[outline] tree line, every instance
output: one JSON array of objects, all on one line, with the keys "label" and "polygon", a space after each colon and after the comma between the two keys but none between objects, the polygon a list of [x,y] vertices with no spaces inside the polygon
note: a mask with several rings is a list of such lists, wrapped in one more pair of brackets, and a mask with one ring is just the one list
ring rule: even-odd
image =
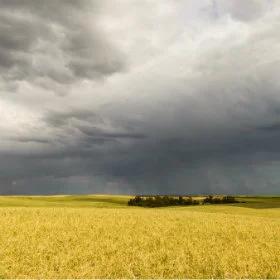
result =
[{"label": "tree line", "polygon": [[128,205],[131,206],[153,207],[176,206],[192,205],[209,204],[217,204],[238,203],[238,201],[232,196],[214,196],[210,195],[201,200],[202,199],[194,199],[190,196],[185,197],[181,196],[168,196],[166,195],[162,196],[158,195],[152,196],[142,196],[138,195],[128,201]]}]

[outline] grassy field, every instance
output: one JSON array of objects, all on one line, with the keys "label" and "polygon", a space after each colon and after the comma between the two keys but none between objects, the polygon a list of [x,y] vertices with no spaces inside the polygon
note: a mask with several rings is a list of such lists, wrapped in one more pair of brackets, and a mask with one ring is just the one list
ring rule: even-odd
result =
[{"label": "grassy field", "polygon": [[64,196],[26,197],[22,196],[0,197],[0,277],[5,278],[170,278],[280,278],[280,197],[238,197],[246,203],[232,205],[210,205],[160,208],[147,209],[126,206],[129,197],[123,196]]}]

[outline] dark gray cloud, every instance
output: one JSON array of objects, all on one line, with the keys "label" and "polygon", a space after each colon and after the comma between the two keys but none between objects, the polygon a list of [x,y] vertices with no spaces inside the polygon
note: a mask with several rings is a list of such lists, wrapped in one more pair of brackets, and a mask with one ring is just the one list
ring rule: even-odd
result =
[{"label": "dark gray cloud", "polygon": [[[13,82],[17,80],[23,81],[34,82],[44,85],[49,89],[54,89],[52,83],[65,84],[71,84],[80,80],[87,79],[100,79],[118,72],[123,71],[125,63],[119,50],[113,47],[102,31],[97,26],[97,20],[93,19],[90,10],[94,14],[98,8],[97,2],[84,0],[80,1],[59,1],[55,0],[45,1],[36,1],[32,0],[22,1],[13,0],[9,1],[1,1],[0,22],[1,43],[0,46],[0,63],[1,75],[4,82]],[[41,79],[49,79],[47,84],[41,81]]]},{"label": "dark gray cloud", "polygon": [[280,130],[280,124],[278,123],[273,123],[275,124],[266,125],[258,127],[257,129],[270,132],[279,132]]},{"label": "dark gray cloud", "polygon": [[0,149],[0,193],[84,193],[94,192],[117,193],[279,193],[280,178],[277,171],[280,163],[279,132],[280,103],[278,74],[280,67],[278,59],[280,47],[279,19],[280,11],[275,1],[189,1],[182,3],[167,0],[162,2],[112,1],[1,1],[0,30],[3,39],[0,43],[0,107],[2,111]]}]

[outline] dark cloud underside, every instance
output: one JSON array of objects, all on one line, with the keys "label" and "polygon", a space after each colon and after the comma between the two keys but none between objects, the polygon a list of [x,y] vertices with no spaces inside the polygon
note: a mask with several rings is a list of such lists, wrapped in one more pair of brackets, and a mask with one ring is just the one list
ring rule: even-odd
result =
[{"label": "dark cloud underside", "polygon": [[0,121],[0,194],[91,193],[258,193],[280,194],[280,177],[278,172],[280,163],[280,84],[278,75],[280,68],[280,39],[279,24],[280,10],[276,1],[249,0],[245,1],[161,1],[157,2],[125,0],[110,1],[18,0],[0,0],[0,108],[2,117]]}]

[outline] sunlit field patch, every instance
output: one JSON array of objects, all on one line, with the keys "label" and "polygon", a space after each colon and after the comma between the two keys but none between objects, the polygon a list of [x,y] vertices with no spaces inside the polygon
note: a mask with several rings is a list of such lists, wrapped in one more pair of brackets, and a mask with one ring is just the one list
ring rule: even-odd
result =
[{"label": "sunlit field patch", "polygon": [[[100,196],[83,196],[75,197],[67,196],[65,197],[44,197],[28,199],[27,197],[1,198],[0,218],[1,222],[0,243],[0,276],[4,278],[139,278],[280,278],[280,198],[241,198],[250,202],[234,205],[209,205],[145,209],[136,207],[126,207],[128,197]],[[6,201],[10,199],[14,203],[11,208]]]}]

